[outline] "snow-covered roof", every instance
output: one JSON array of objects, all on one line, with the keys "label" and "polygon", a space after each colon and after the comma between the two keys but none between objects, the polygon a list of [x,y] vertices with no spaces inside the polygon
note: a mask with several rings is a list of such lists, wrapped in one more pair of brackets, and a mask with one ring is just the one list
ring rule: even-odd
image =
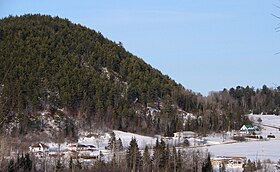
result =
[{"label": "snow-covered roof", "polygon": [[42,143],[39,143],[32,145],[31,148],[40,148],[46,149],[50,148],[46,145]]},{"label": "snow-covered roof", "polygon": [[197,133],[190,131],[184,131],[180,132],[173,133],[176,134],[189,135],[195,135]]}]

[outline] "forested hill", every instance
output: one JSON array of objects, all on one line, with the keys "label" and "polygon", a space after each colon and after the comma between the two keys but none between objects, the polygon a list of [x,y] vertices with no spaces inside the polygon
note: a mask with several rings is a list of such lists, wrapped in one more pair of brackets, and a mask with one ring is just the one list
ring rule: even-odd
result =
[{"label": "forested hill", "polygon": [[143,117],[136,113],[138,109],[146,108],[148,104],[153,104],[165,102],[185,110],[191,110],[194,106],[191,98],[195,95],[188,91],[163,74],[146,63],[141,59],[126,51],[123,47],[121,43],[116,43],[109,40],[100,33],[80,25],[71,23],[69,20],[55,17],[40,15],[25,15],[18,17],[8,17],[0,20],[0,102],[1,124],[6,123],[15,118],[22,120],[30,117],[36,115],[38,111],[49,109],[55,112],[58,109],[62,109],[70,115],[80,117],[89,123],[93,122],[98,124],[103,123],[108,127],[126,130],[132,130],[132,128],[142,128],[142,123]]}]

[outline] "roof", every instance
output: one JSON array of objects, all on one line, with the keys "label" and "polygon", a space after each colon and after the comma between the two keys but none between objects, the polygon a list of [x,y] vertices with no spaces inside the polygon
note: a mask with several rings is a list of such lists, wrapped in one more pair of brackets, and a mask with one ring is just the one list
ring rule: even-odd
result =
[{"label": "roof", "polygon": [[246,157],[242,157],[228,156],[216,156],[218,157],[213,157],[212,160],[216,161],[220,161],[223,160],[221,161],[228,160],[246,160],[247,158]]},{"label": "roof", "polygon": [[253,126],[251,125],[243,125],[247,128],[253,128]]},{"label": "roof", "polygon": [[76,144],[71,144],[66,147],[71,148],[96,148],[96,146],[92,145],[86,145],[78,143]]},{"label": "roof", "polygon": [[243,125],[241,128],[245,127],[247,129],[253,129],[255,128],[251,125]]},{"label": "roof", "polygon": [[48,149],[49,147],[46,145],[42,143],[38,143],[31,146],[33,148],[39,147],[38,148]]},{"label": "roof", "polygon": [[190,131],[184,131],[180,132],[176,132],[175,134],[179,134],[188,135],[195,135],[197,133]]}]

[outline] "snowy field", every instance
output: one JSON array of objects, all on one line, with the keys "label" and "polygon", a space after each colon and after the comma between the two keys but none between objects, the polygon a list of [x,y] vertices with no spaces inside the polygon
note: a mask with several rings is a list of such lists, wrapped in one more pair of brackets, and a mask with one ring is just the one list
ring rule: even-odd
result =
[{"label": "snowy field", "polygon": [[269,159],[275,162],[277,162],[280,158],[280,150],[279,146],[280,144],[280,140],[272,140],[268,141],[254,141],[238,143],[230,144],[222,144],[210,146],[206,148],[212,155],[217,156],[236,156],[247,157],[247,159],[249,159],[253,161],[258,160],[265,160]]},{"label": "snowy field", "polygon": [[116,130],[112,131],[115,133],[117,138],[121,138],[124,147],[128,147],[130,142],[133,137],[136,138],[138,145],[140,149],[144,149],[146,145],[150,147],[154,145],[155,145],[156,141],[156,138],[152,137],[144,136],[136,134],[124,132]]},{"label": "snowy field", "polygon": [[[132,138],[136,138],[138,145],[140,149],[144,149],[146,145],[148,146],[152,146],[155,144],[156,140],[156,138],[152,137],[144,136],[132,133],[119,131],[120,130],[113,130],[114,134],[115,132],[116,139],[121,139],[123,144],[124,148],[127,148]],[[109,133],[105,133],[105,134],[98,138],[94,137],[80,137],[78,142],[82,144],[89,145],[96,145],[100,150],[104,150],[106,145],[107,147],[110,138],[110,134]]]},{"label": "snowy field", "polygon": [[[262,127],[262,131],[261,135],[265,138],[266,138],[267,135],[271,134],[276,136],[276,138],[274,139],[266,139],[264,141],[250,140],[246,142],[227,144],[223,144],[223,143],[212,145],[208,147],[204,147],[214,156],[243,156],[254,161],[257,160],[265,160],[269,159],[275,162],[277,162],[280,158],[280,133],[279,129],[277,129],[269,126],[279,127],[280,127],[280,116],[270,115],[256,115],[250,114],[248,118],[255,122],[256,126],[258,124]],[[262,122],[260,123],[256,121],[260,118],[261,118]],[[270,125],[268,126],[262,126],[263,125]],[[210,140],[211,142],[211,137]]]},{"label": "snowy field", "polygon": [[[280,161],[280,133],[279,129],[273,127],[280,127],[280,116],[270,115],[256,115],[250,114],[249,119],[262,128],[262,132],[260,135],[264,138],[263,140],[251,139],[245,142],[239,142],[232,140],[230,135],[228,133],[220,134],[213,134],[206,137],[193,138],[189,138],[190,148],[181,148],[184,149],[197,148],[209,151],[213,157],[222,156],[238,156],[245,157],[253,161],[260,160],[262,161],[270,159],[274,162]],[[156,141],[156,137],[152,137],[144,136],[132,133],[113,130],[116,136],[116,139],[121,139],[125,149],[128,147],[130,142],[133,137],[136,139],[139,146],[142,151],[147,144],[150,147],[154,146]],[[78,139],[78,143],[88,145],[95,145],[99,151],[101,151],[108,156],[110,155],[110,151],[105,149],[108,144],[110,137],[110,133],[100,133],[99,135],[95,135],[89,136],[86,134]],[[168,145],[177,145],[178,143],[182,143],[185,139],[171,138],[165,140]],[[57,144],[48,144],[51,148],[51,150],[55,151],[59,150]],[[66,150],[69,143],[61,144],[61,150]],[[267,135],[273,135],[277,138],[267,139]],[[260,118],[262,120],[257,120]]]}]

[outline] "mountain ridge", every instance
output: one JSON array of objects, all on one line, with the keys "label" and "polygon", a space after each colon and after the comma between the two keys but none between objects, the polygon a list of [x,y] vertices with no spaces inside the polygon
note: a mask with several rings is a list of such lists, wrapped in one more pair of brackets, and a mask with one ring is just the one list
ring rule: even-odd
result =
[{"label": "mountain ridge", "polygon": [[[22,16],[16,17],[10,16],[0,21],[0,58],[1,62],[0,66],[1,90],[1,100],[0,105],[2,108],[1,117],[7,122],[18,116],[28,116],[44,109],[49,106],[55,109],[59,109],[66,108],[69,114],[75,115],[80,114],[90,121],[99,121],[113,128],[127,130],[131,130],[135,125],[142,128],[138,120],[144,118],[143,116],[139,117],[135,112],[138,109],[144,110],[148,103],[164,102],[168,102],[185,110],[190,110],[192,102],[188,102],[187,96],[194,96],[192,92],[187,90],[153,67],[124,49],[121,44],[117,44],[107,39],[100,33],[80,25],[72,23],[68,20],[49,16],[36,14],[36,15],[27,14]],[[9,115],[11,119],[5,118]]]}]

